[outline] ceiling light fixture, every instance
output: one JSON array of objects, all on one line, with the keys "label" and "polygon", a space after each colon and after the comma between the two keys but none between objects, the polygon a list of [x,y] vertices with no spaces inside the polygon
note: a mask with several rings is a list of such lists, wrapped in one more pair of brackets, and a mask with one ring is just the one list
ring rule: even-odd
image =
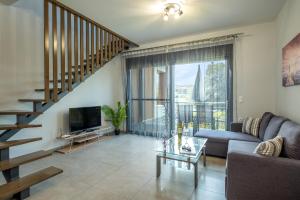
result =
[{"label": "ceiling light fixture", "polygon": [[181,5],[178,3],[166,3],[165,6],[164,11],[163,18],[166,22],[167,20],[168,22],[169,16],[173,15],[176,19],[180,17],[183,13],[182,8],[181,10]]}]

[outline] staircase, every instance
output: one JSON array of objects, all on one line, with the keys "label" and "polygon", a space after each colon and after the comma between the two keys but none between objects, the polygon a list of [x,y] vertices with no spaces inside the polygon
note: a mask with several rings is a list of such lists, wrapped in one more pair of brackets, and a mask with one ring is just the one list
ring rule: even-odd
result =
[{"label": "staircase", "polygon": [[40,151],[10,159],[9,148],[15,146],[29,143],[41,140],[43,138],[34,138],[8,141],[11,137],[24,128],[37,128],[43,126],[40,124],[31,124],[32,121],[74,89],[110,61],[121,52],[132,47],[139,46],[78,12],[55,0],[44,0],[44,88],[36,88],[35,92],[40,93],[44,93],[44,98],[38,99],[19,99],[20,102],[32,105],[32,111],[16,110],[10,110],[0,111],[0,116],[16,116],[16,124],[6,124],[0,125],[0,169],[5,178],[7,183],[0,186],[0,200],[13,198],[16,199],[24,199],[30,195],[30,187],[47,179],[62,173],[62,170],[54,167],[50,167],[23,177],[19,177],[19,166],[53,154],[49,151]]}]

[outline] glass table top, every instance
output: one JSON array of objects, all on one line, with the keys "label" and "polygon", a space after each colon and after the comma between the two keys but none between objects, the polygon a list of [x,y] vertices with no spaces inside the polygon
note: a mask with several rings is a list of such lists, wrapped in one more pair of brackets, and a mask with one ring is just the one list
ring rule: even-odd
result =
[{"label": "glass table top", "polygon": [[[205,138],[196,137],[182,136],[180,141],[179,137],[176,135],[166,141],[166,148],[164,148],[163,141],[156,150],[157,152],[161,154],[165,154],[166,157],[171,156],[183,157],[198,158],[201,156],[202,150],[208,140]],[[181,147],[183,147],[186,146],[190,147],[190,151],[185,150]]]}]

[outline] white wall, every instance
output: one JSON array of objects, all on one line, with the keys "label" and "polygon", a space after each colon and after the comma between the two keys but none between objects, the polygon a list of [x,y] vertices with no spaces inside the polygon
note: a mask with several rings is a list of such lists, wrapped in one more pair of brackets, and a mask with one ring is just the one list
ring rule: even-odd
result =
[{"label": "white wall", "polygon": [[270,23],[266,23],[224,30],[213,32],[194,35],[177,38],[156,42],[141,45],[140,48],[144,48],[163,45],[183,42],[203,39],[213,37],[236,33],[245,33],[236,43],[236,76],[234,77],[234,81],[237,88],[235,90],[235,97],[242,96],[244,101],[241,103],[237,103],[237,119],[248,116],[259,117],[266,111],[275,112],[276,99],[275,101],[276,93],[276,73],[274,68],[276,51],[276,36],[275,31],[276,27],[274,22]]},{"label": "white wall", "polygon": [[[1,71],[0,76],[0,109],[21,109],[32,110],[32,104],[19,104],[16,99],[28,97],[43,97],[43,93],[39,95],[33,91],[36,88],[43,88],[43,1],[31,0],[25,1],[18,1],[10,6],[0,4],[0,67]],[[24,129],[17,133],[12,139],[36,137],[43,137],[42,141],[20,146],[12,149],[12,155],[14,156],[27,153],[41,149],[48,149],[53,148],[61,144],[56,138],[60,130],[68,130],[68,109],[71,107],[92,106],[108,104],[113,105],[118,101],[123,99],[123,93],[121,77],[121,61],[120,57],[116,57],[73,91],[32,122],[34,124],[42,124],[43,128]],[[15,117],[0,117],[0,124],[15,122]]]},{"label": "white wall", "polygon": [[[60,131],[60,129],[68,131],[68,108],[73,107],[107,105],[114,106],[116,101],[122,101],[123,97],[121,74],[120,65],[121,67],[121,61],[120,57],[117,57],[106,65],[83,83],[72,92],[70,93],[35,120],[31,123],[38,124],[42,124],[43,128],[24,129],[17,133],[13,138],[14,139],[18,138],[43,137],[43,141],[30,144],[24,150],[24,145],[21,147],[15,148],[14,154],[23,154],[25,150],[26,152],[33,151],[37,149],[48,149],[56,147],[62,144],[56,138]],[[105,125],[104,117],[102,117],[102,124]]]},{"label": "white wall", "polygon": [[17,104],[17,97],[21,98],[29,96],[33,94],[33,88],[42,88],[43,84],[43,23],[43,1],[30,0],[26,1],[18,1],[11,6],[0,4],[0,25],[1,29],[0,34],[0,94],[0,109],[9,108]]},{"label": "white wall", "polygon": [[300,0],[288,0],[283,8],[280,13],[277,19],[277,36],[278,46],[276,54],[276,62],[277,60],[276,66],[277,78],[276,82],[277,94],[277,110],[279,114],[289,118],[296,121],[296,122],[300,123],[300,108],[299,104],[300,100],[300,86],[294,86],[286,88],[282,86],[282,48],[294,38],[300,31]]}]

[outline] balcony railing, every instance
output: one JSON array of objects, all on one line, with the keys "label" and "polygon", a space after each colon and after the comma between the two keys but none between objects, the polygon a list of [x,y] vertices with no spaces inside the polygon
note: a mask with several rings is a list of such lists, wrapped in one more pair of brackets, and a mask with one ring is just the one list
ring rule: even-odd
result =
[{"label": "balcony railing", "polygon": [[[226,102],[174,102],[172,109],[169,101],[161,101],[151,100],[151,102],[139,100],[143,102],[142,105],[144,111],[138,116],[139,109],[137,105],[132,107],[130,120],[131,124],[131,131],[136,132],[143,133],[146,135],[161,135],[172,130],[176,129],[177,124],[179,121],[185,123],[185,126],[190,129],[190,131],[194,133],[201,128],[210,129],[222,130],[226,130],[227,120],[227,111]],[[171,110],[174,110],[173,113],[174,116],[171,115]],[[138,101],[134,101],[132,102],[138,103]],[[173,124],[170,120],[174,120]],[[151,114],[148,112],[151,111]]]},{"label": "balcony railing", "polygon": [[184,124],[189,124],[189,126],[194,128],[195,129],[204,128],[216,130],[226,130],[227,114],[227,102],[175,102],[175,108],[176,112],[175,117],[175,124],[176,124],[180,121],[186,123]]}]

